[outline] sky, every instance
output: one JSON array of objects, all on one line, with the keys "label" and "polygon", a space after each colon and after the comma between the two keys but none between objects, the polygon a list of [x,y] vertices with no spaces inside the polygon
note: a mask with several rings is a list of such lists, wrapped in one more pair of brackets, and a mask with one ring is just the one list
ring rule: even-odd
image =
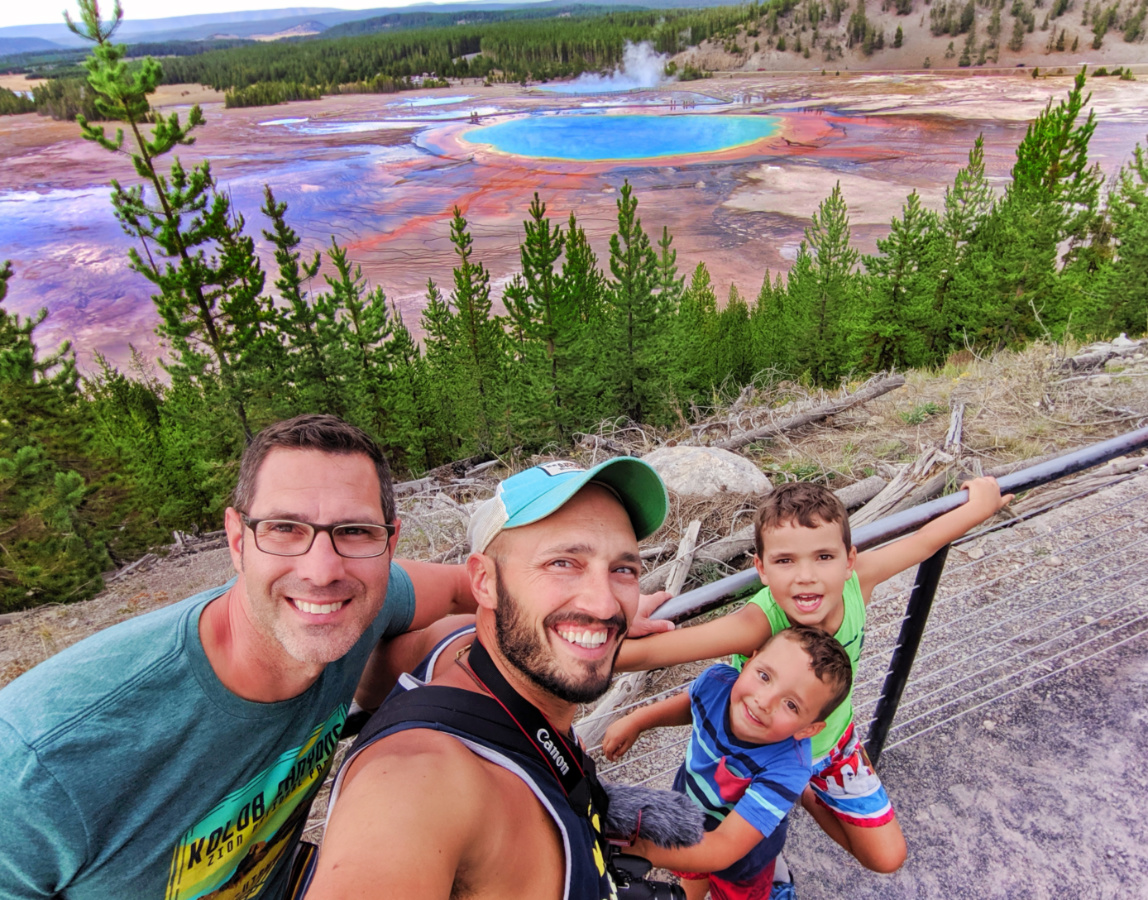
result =
[{"label": "sky", "polygon": [[[341,0],[310,2],[291,0],[121,0],[126,18],[141,20],[200,14],[271,9],[320,8],[354,10],[413,5],[420,0]],[[0,0],[0,27],[24,25],[63,23],[63,11],[67,10],[78,18],[78,4],[73,0],[34,0],[22,3],[17,0]],[[106,18],[114,7],[114,0],[101,0],[100,7]]]}]

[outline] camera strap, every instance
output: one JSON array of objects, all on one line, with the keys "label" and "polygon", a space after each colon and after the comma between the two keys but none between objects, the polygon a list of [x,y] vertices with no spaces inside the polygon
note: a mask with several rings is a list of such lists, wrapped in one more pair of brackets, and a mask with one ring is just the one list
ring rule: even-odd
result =
[{"label": "camera strap", "polygon": [[468,662],[458,662],[499,705],[543,761],[562,788],[572,809],[579,815],[592,820],[597,814],[599,825],[594,829],[599,842],[601,838],[599,829],[606,819],[608,797],[597,777],[594,762],[581,748],[573,733],[564,735],[532,704],[518,693],[503,676],[477,637],[470,647]]}]

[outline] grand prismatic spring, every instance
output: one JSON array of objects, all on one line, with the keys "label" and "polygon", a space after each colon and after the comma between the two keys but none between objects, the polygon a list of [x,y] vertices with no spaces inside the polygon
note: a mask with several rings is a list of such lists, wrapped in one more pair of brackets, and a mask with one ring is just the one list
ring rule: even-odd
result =
[{"label": "grand prismatic spring", "polygon": [[[475,84],[395,95],[349,95],[266,108],[224,110],[219,94],[165,88],[156,101],[168,111],[203,102],[207,124],[181,156],[186,164],[210,157],[217,178],[247,219],[248,232],[261,241],[263,184],[289,204],[288,220],[312,251],[338,240],[416,327],[428,277],[448,286],[454,258],[447,223],[456,205],[469,220],[477,256],[493,273],[495,296],[517,267],[523,220],[535,191],[559,224],[574,212],[606,267],[619,187],[627,180],[634,186],[643,227],[656,239],[668,225],[683,275],[704,260],[722,298],[732,282],[745,296],[755,295],[765,273],[787,270],[817,205],[839,181],[850,209],[854,246],[871,253],[912,189],[928,207],[937,209],[978,134],[984,134],[987,169],[998,185],[1005,183],[1027,123],[1049,102],[1067,94],[1071,76],[1034,80],[1024,74],[971,77],[949,74],[820,76],[745,74],[619,93],[602,84],[545,85],[540,89]],[[12,259],[14,272],[5,306],[24,316],[46,305],[51,315],[36,334],[44,347],[71,337],[86,367],[97,350],[122,365],[132,344],[153,359],[159,352],[149,283],[128,268],[129,239],[119,228],[109,203],[108,181],[137,182],[129,161],[82,141],[74,124],[27,115],[0,118],[0,259]],[[1148,132],[1147,83],[1096,79],[1089,84],[1098,121],[1090,156],[1111,176]]]}]

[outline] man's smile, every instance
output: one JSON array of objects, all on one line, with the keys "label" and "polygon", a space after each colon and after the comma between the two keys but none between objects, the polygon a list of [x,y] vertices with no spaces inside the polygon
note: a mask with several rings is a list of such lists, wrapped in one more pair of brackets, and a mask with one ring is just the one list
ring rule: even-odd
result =
[{"label": "man's smile", "polygon": [[289,598],[291,603],[297,610],[310,615],[328,615],[338,611],[349,601],[343,600],[324,602],[311,602],[297,598]]},{"label": "man's smile", "polygon": [[594,650],[606,643],[612,629],[592,629],[571,625],[559,625],[554,627],[554,631],[565,641],[585,649]]}]

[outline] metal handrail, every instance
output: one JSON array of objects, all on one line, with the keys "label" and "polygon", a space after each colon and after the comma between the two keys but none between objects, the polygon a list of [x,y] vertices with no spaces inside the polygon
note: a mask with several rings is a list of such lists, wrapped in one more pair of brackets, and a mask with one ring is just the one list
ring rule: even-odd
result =
[{"label": "metal handrail", "polygon": [[[905,616],[866,741],[868,752],[874,764],[879,758],[919,645],[948,550],[947,546],[919,566]],[[1002,493],[1019,493],[1099,465],[1138,449],[1148,448],[1148,426],[1029,467],[997,479]],[[852,534],[857,550],[871,549],[911,532],[968,501],[968,490],[961,490],[857,528]],[[680,595],[666,602],[651,617],[678,621],[693,617],[723,605],[733,596],[761,582],[752,567]]]}]

